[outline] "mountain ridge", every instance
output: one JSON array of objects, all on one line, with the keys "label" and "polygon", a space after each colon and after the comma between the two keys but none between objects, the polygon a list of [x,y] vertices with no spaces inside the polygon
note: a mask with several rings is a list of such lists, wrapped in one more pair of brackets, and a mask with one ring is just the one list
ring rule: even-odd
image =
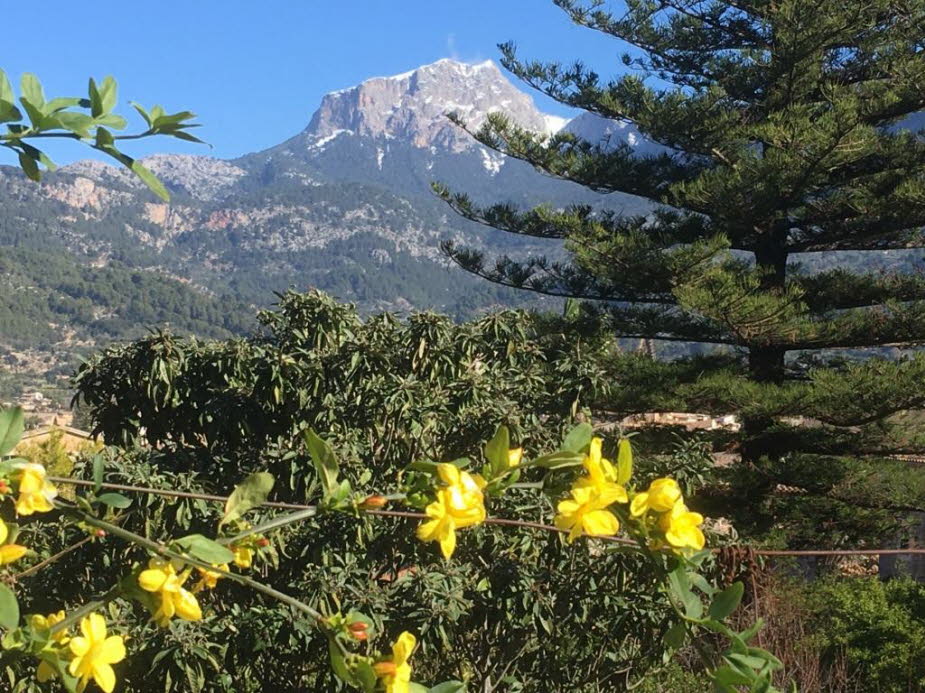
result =
[{"label": "mountain ridge", "polygon": [[[576,185],[543,177],[526,164],[489,151],[445,117],[453,109],[476,125],[491,111],[503,110],[524,126],[543,132],[568,125],[564,119],[540,111],[529,95],[516,88],[491,61],[472,65],[446,59],[392,77],[374,78],[325,95],[304,129],[278,145],[232,159],[186,154],[155,154],[142,160],[171,190],[171,203],[160,202],[128,171],[93,160],[74,161],[35,185],[13,167],[0,167],[0,285],[9,297],[0,307],[0,351],[40,346],[56,360],[83,353],[111,340],[132,338],[145,329],[170,323],[171,329],[211,336],[229,335],[245,329],[255,310],[274,302],[276,291],[316,287],[359,305],[362,311],[434,309],[462,318],[493,308],[551,304],[546,300],[491,284],[458,270],[438,251],[440,240],[450,238],[497,253],[523,254],[557,252],[557,243],[497,234],[458,217],[431,194],[430,183],[438,179],[487,203],[503,199],[520,204],[606,201]],[[612,196],[609,201],[645,209],[640,199]],[[94,281],[107,285],[95,292]]]}]

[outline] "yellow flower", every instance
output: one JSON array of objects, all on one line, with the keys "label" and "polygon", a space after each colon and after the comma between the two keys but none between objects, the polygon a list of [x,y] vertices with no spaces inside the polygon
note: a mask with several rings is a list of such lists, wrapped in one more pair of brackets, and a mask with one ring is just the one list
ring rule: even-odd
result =
[{"label": "yellow flower", "polygon": [[699,526],[703,523],[704,518],[701,514],[689,511],[685,504],[679,499],[669,512],[664,513],[659,519],[659,525],[664,533],[666,541],[674,548],[702,550],[705,544],[705,538]]},{"label": "yellow flower", "polygon": [[616,471],[610,461],[602,457],[601,450],[602,440],[596,437],[591,440],[588,454],[583,461],[584,468],[588,472],[588,476],[579,478],[574,484],[574,488],[581,488],[588,487],[602,494],[615,497],[615,502],[625,503],[629,501],[628,495],[624,487],[616,483]]},{"label": "yellow flower", "polygon": [[384,685],[385,693],[409,693],[412,669],[408,661],[416,645],[415,636],[408,632],[403,632],[393,644],[393,653],[391,658],[374,664],[373,667],[378,677]]},{"label": "yellow flower", "polygon": [[[219,581],[223,576],[220,572],[204,569],[198,566],[196,569],[200,575],[200,579],[194,586],[192,591],[195,593],[205,589],[214,589]],[[213,566],[227,572],[229,568],[228,564],[217,565],[213,564]]]},{"label": "yellow flower", "polygon": [[508,459],[507,457],[508,468],[515,468],[519,466],[522,459],[523,453],[523,448],[516,448],[508,450]]},{"label": "yellow flower", "polygon": [[104,618],[95,612],[83,619],[80,626],[82,634],[70,640],[69,647],[74,657],[71,661],[68,668],[71,675],[79,679],[77,690],[80,693],[85,689],[91,677],[107,693],[111,693],[116,683],[115,673],[111,665],[125,658],[125,648],[122,636],[107,636],[107,630]]},{"label": "yellow flower", "polygon": [[486,518],[483,490],[485,483],[481,476],[469,474],[450,464],[439,464],[438,474],[446,486],[437,490],[435,499],[425,510],[429,520],[420,525],[417,531],[418,538],[423,541],[438,541],[445,558],[449,559],[454,551],[456,544],[456,530],[482,523]]},{"label": "yellow flower", "polygon": [[633,499],[630,510],[633,516],[641,516],[649,510],[660,512],[667,512],[673,509],[682,496],[681,490],[676,481],[670,478],[660,478],[651,482],[648,491],[637,494]]},{"label": "yellow flower", "polygon": [[447,487],[441,490],[446,491],[446,500],[447,512],[452,516],[457,528],[469,526],[484,522],[486,514],[482,489],[485,485],[484,479],[478,474],[472,475],[451,464],[438,464],[438,474]]},{"label": "yellow flower", "polygon": [[171,619],[175,615],[184,620],[193,621],[201,620],[202,613],[196,597],[182,586],[190,571],[178,576],[172,563],[154,558],[149,561],[149,568],[140,573],[138,579],[139,586],[146,591],[154,593],[158,605],[153,615],[154,620],[160,627],[166,627]]},{"label": "yellow flower", "polygon": [[27,516],[37,512],[47,512],[53,509],[52,501],[57,495],[57,488],[46,480],[46,472],[43,466],[38,464],[24,463],[16,466],[16,472],[13,478],[19,482],[19,496],[16,502],[16,511],[19,515]]},{"label": "yellow flower", "polygon": [[[33,630],[49,630],[66,618],[65,612],[62,610],[45,616],[37,614],[30,616],[30,624]],[[61,629],[51,635],[52,640],[61,644],[66,644],[69,639],[67,629]]]},{"label": "yellow flower", "polygon": [[9,529],[5,522],[0,518],[0,544],[4,544],[0,548],[0,566],[9,564],[19,559],[28,551],[27,547],[15,544],[5,544],[9,536]]},{"label": "yellow flower", "polygon": [[599,491],[592,486],[576,486],[571,489],[572,498],[561,501],[557,506],[558,513],[555,519],[555,525],[560,529],[569,531],[569,543],[583,534],[591,536],[615,535],[619,529],[619,522],[616,516],[605,508],[620,500],[620,494],[616,489],[607,487],[603,491]]},{"label": "yellow flower", "polygon": [[456,546],[456,525],[453,518],[449,513],[447,499],[448,494],[446,490],[439,490],[435,501],[426,506],[425,512],[429,519],[417,528],[417,537],[422,541],[438,541],[444,557],[448,560],[452,555]]},{"label": "yellow flower", "polygon": [[[33,631],[44,631],[48,630],[65,619],[65,612],[62,610],[45,616],[37,614],[30,616],[30,625]],[[39,682],[43,683],[51,680],[57,677],[57,672],[53,666],[45,660],[41,660],[36,670],[36,676]],[[52,641],[62,646],[67,644],[70,640],[67,629],[62,629],[50,635]]]},{"label": "yellow flower", "polygon": [[241,545],[231,546],[234,556],[233,561],[237,567],[244,569],[250,568],[253,562],[254,550],[249,547]]}]

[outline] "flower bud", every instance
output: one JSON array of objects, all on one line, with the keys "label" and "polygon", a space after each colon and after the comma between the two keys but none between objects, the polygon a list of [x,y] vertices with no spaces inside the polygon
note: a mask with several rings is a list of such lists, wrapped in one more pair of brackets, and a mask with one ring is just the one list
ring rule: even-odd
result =
[{"label": "flower bud", "polygon": [[363,641],[367,640],[367,632],[368,624],[361,622],[355,622],[348,625],[348,630],[350,633],[356,640]]},{"label": "flower bud", "polygon": [[3,479],[0,479],[0,494],[5,494],[10,492],[10,488],[7,481]]},{"label": "flower bud", "polygon": [[388,503],[388,499],[381,495],[370,495],[359,504],[359,509],[364,510],[368,510],[379,509],[383,507]]},{"label": "flower bud", "polygon": [[270,540],[265,537],[260,537],[256,542],[257,546],[261,548],[264,548],[270,545]]},{"label": "flower bud", "polygon": [[105,537],[107,534],[106,530],[101,529],[97,529],[94,533],[96,537],[101,538]]},{"label": "flower bud", "polygon": [[387,676],[395,675],[396,670],[396,666],[394,662],[390,661],[385,661],[381,662],[377,662],[372,666],[377,676],[381,678]]}]

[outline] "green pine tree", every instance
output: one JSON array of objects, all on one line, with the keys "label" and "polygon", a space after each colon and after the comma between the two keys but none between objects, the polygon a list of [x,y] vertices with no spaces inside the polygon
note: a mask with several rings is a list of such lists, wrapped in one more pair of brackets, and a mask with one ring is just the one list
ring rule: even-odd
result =
[{"label": "green pine tree", "polygon": [[[529,85],[566,105],[634,124],[649,139],[667,148],[664,154],[637,158],[629,146],[577,140],[573,135],[537,136],[495,113],[474,136],[485,145],[530,163],[542,172],[601,191],[635,194],[655,203],[650,215],[628,217],[587,208],[519,210],[507,204],[480,207],[465,195],[435,185],[436,191],[464,216],[511,233],[564,240],[568,261],[489,259],[474,250],[447,244],[444,249],[464,268],[497,283],[548,294],[581,298],[620,336],[712,346],[726,355],[661,365],[636,356],[620,367],[630,398],[609,409],[669,408],[739,414],[744,422],[741,463],[733,476],[736,501],[748,498],[746,517],[757,531],[786,524],[793,539],[817,540],[820,515],[847,542],[881,529],[888,514],[867,513],[862,508],[925,509],[922,474],[888,456],[922,449],[914,435],[893,425],[899,413],[925,405],[925,357],[911,348],[925,342],[925,277],[917,273],[865,268],[867,258],[925,246],[925,141],[899,124],[925,108],[925,3],[921,0],[723,0],[627,0],[619,15],[596,2],[554,0],[573,22],[615,38],[627,49],[624,73],[608,82],[586,66],[522,61],[511,44],[501,45],[504,66]],[[809,492],[789,501],[773,494],[781,483]]]}]

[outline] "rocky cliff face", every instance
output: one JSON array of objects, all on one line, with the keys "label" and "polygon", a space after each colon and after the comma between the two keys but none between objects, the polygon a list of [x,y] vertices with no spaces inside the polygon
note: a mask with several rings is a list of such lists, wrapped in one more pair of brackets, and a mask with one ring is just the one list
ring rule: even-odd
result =
[{"label": "rocky cliff face", "polygon": [[303,134],[310,146],[318,146],[339,135],[396,138],[421,148],[434,146],[457,152],[474,147],[472,139],[446,119],[447,112],[457,112],[471,127],[479,127],[490,112],[502,111],[523,126],[541,132],[549,127],[549,121],[535,106],[531,97],[515,88],[491,60],[473,65],[445,59],[400,75],[370,79],[354,87],[326,94]]}]

